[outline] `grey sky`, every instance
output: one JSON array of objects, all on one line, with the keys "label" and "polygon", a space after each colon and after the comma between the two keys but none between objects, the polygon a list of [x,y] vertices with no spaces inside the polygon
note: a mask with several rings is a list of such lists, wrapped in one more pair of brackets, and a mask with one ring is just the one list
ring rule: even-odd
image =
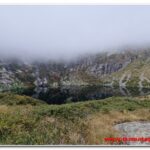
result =
[{"label": "grey sky", "polygon": [[14,56],[26,58],[57,59],[70,59],[78,55],[91,52],[95,52],[102,51],[110,49],[115,49],[122,46],[131,45],[136,45],[134,46],[149,44],[150,40],[150,6],[83,6],[44,6],[0,6],[0,56]]}]

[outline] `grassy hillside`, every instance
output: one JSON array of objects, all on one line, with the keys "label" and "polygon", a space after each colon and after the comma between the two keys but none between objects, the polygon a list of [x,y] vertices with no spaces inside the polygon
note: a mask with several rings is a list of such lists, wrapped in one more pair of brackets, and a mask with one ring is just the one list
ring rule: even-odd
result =
[{"label": "grassy hillside", "polygon": [[103,77],[104,84],[105,83],[113,83],[113,86],[119,86],[120,83],[118,82],[125,83],[126,88],[127,87],[137,87],[141,86],[147,88],[149,88],[150,86],[150,70],[149,68],[150,64],[150,60],[148,59],[144,60],[137,60],[131,63],[126,67],[117,72],[110,74],[112,75],[107,75]]},{"label": "grassy hillside", "polygon": [[44,104],[46,103],[40,100],[35,99],[28,96],[23,96],[8,92],[6,93],[0,93],[0,105],[34,105],[32,106],[37,105]]},{"label": "grassy hillside", "polygon": [[[48,105],[40,101],[33,99],[29,97],[16,95],[14,94],[6,93],[4,94],[0,94],[0,144],[39,144],[101,144],[105,144],[103,138],[108,137],[116,136],[118,133],[112,128],[114,124],[127,121],[140,120],[150,120],[150,114],[149,116],[150,108],[150,99],[148,96],[146,97],[128,98],[114,97],[103,100],[96,101],[96,100],[84,102],[75,103],[59,105]],[[12,102],[10,105],[10,101]]]}]

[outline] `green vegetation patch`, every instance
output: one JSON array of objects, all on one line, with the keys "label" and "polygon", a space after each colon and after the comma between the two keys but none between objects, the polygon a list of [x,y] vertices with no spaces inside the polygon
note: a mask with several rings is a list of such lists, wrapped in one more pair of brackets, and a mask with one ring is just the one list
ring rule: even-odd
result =
[{"label": "green vegetation patch", "polygon": [[69,104],[57,105],[43,105],[41,106],[37,109],[35,109],[35,113],[40,115],[43,116],[55,116],[68,119],[83,118],[84,118],[93,113],[100,111],[103,111],[101,112],[108,110],[108,111],[115,110],[120,111],[127,110],[132,111],[136,109],[143,108],[150,108],[150,100],[148,99],[147,99],[143,101],[132,98],[120,97],[113,97],[103,100],[95,100],[84,102],[73,103]]},{"label": "green vegetation patch", "polygon": [[8,93],[0,93],[0,105],[26,105],[28,104],[33,105],[37,105],[44,104],[44,102],[33,98],[27,96],[23,96],[7,92]]},{"label": "green vegetation patch", "polygon": [[91,101],[74,103],[59,105],[49,105],[43,102],[26,96],[22,96],[10,93],[4,93],[0,95],[0,144],[4,145],[5,144],[18,144],[29,145],[40,144],[38,145],[47,144],[87,144],[91,138],[93,139],[94,135],[91,137],[91,127],[89,124],[89,116],[98,114],[99,112],[102,116],[107,114],[114,115],[110,113],[114,111],[121,112],[133,112],[140,109],[150,109],[150,99],[148,98],[141,99],[137,98],[128,98],[114,97],[103,100],[95,100]]}]

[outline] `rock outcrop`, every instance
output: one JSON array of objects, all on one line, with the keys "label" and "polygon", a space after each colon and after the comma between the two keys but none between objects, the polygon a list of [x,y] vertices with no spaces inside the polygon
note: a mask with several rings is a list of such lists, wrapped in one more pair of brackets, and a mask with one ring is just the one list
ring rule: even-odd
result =
[{"label": "rock outcrop", "polygon": [[1,60],[0,65],[0,86],[2,90],[4,86],[10,87],[17,82],[23,85],[28,87],[32,86],[39,87],[54,87],[72,85],[91,85],[96,84],[108,86],[123,86],[121,87],[134,86],[143,88],[148,86],[150,86],[149,82],[150,80],[149,75],[150,77],[150,50],[138,50],[128,51],[127,50],[111,54],[107,53],[100,53],[98,54],[85,56],[77,59],[76,61],[69,62],[41,62],[27,63],[20,61],[5,60]]}]

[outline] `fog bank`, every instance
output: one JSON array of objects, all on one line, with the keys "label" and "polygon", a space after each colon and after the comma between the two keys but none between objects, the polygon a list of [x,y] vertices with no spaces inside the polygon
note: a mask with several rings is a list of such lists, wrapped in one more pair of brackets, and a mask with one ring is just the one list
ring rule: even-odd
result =
[{"label": "fog bank", "polygon": [[137,47],[148,46],[150,42],[150,28],[150,6],[92,6],[44,6],[0,6],[0,57],[15,57],[27,60],[70,60],[87,53],[94,53],[106,51],[111,51],[127,47]]}]

